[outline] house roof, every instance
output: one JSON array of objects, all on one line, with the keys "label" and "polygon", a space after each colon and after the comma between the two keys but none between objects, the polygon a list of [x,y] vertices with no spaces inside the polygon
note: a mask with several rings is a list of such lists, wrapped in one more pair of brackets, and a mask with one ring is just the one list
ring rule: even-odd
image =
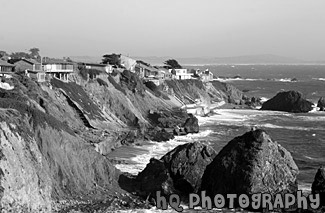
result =
[{"label": "house roof", "polygon": [[11,58],[10,63],[14,63],[12,64],[16,63],[20,61],[24,61],[30,64],[40,64],[40,62],[38,62],[38,61],[34,59],[29,59],[22,58],[18,59],[12,59]]},{"label": "house roof", "polygon": [[106,64],[93,63],[89,63],[79,62],[78,64],[86,65],[93,66],[98,66],[103,67],[110,66],[112,65]]},{"label": "house roof", "polygon": [[44,59],[42,62],[42,64],[69,64],[73,65],[73,62],[68,62],[62,59]]},{"label": "house roof", "polygon": [[142,63],[137,63],[136,66],[147,69],[148,70],[154,72],[158,72],[158,69],[150,66],[148,66]]},{"label": "house roof", "polygon": [[14,65],[7,62],[3,60],[0,60],[0,66],[14,67]]},{"label": "house roof", "polygon": [[27,70],[28,73],[46,73],[46,71],[42,70]]}]

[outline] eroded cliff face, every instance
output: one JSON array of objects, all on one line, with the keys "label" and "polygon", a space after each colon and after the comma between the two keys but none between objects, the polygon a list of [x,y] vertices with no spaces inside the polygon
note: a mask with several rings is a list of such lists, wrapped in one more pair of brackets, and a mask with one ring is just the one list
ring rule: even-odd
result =
[{"label": "eroded cliff face", "polygon": [[227,103],[235,103],[240,104],[242,101],[243,95],[241,91],[236,88],[232,85],[225,83],[217,81],[206,82],[202,82],[198,80],[192,79],[187,80],[170,80],[165,82],[165,88],[169,94],[174,95],[184,103],[189,104],[194,103],[198,98],[202,102],[207,103],[224,101]]},{"label": "eroded cliff face", "polygon": [[21,125],[22,120],[16,117],[18,113],[11,112],[7,110],[0,110],[0,148],[1,152],[0,163],[0,172],[1,208],[8,211],[19,212],[51,212],[51,200],[52,184],[48,165],[39,149],[36,140],[32,137],[32,133],[26,129]]},{"label": "eroded cliff face", "polygon": [[17,212],[25,211],[30,212],[51,212],[51,202],[55,200],[78,200],[82,201],[95,200],[100,200],[113,194],[121,191],[116,181],[119,174],[119,172],[106,158],[95,151],[93,146],[88,143],[78,136],[53,127],[45,122],[34,127],[28,122],[28,115],[21,115],[18,111],[8,109],[0,111],[0,124],[1,158],[0,162],[1,180],[1,205],[3,209],[10,210]]}]

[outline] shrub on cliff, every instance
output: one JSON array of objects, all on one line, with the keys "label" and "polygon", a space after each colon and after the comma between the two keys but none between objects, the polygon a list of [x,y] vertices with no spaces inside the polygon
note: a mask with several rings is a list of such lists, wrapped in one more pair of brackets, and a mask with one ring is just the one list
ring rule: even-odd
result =
[{"label": "shrub on cliff", "polygon": [[88,80],[88,75],[90,79],[93,79],[97,77],[97,75],[98,75],[102,72],[99,70],[95,69],[91,69],[81,68],[79,72],[81,76],[84,80]]},{"label": "shrub on cliff", "polygon": [[125,96],[126,94],[126,93],[124,89],[117,83],[116,82],[112,77],[112,76],[109,75],[108,78],[109,81],[115,88],[116,89],[123,93]]},{"label": "shrub on cliff", "polygon": [[151,90],[156,97],[160,97],[166,100],[170,100],[170,99],[167,95],[162,92],[161,93],[160,87],[156,85],[156,84],[151,81],[146,82],[144,83],[147,88]]},{"label": "shrub on cliff", "polygon": [[125,85],[128,89],[134,93],[138,93],[142,95],[144,94],[145,88],[141,80],[136,74],[131,72],[127,70],[124,70],[122,74],[121,72],[121,78],[120,78],[122,85]]},{"label": "shrub on cliff", "polygon": [[106,86],[107,88],[108,85],[105,81],[99,78],[97,78],[97,82],[98,82],[100,86]]}]

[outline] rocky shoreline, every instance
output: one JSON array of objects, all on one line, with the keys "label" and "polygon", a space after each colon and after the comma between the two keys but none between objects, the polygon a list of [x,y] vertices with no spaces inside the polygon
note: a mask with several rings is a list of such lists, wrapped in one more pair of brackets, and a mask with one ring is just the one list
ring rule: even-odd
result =
[{"label": "rocky shoreline", "polygon": [[[132,73],[125,72],[100,78],[107,84],[99,84],[97,79],[82,80],[77,74],[73,82],[65,83],[55,79],[48,83],[36,83],[24,76],[18,75],[11,79],[14,90],[0,90],[0,135],[1,141],[0,164],[0,200],[1,208],[6,210],[32,212],[71,212],[75,211],[88,212],[107,212],[122,209],[151,208],[153,204],[151,193],[162,185],[153,185],[155,177],[161,177],[160,183],[167,187],[166,195],[172,192],[186,195],[190,192],[199,192],[202,187],[210,188],[209,172],[205,170],[219,155],[209,148],[201,144],[187,144],[177,148],[162,159],[152,160],[148,166],[158,173],[158,176],[151,175],[151,169],[146,169],[138,177],[121,173],[106,155],[118,147],[140,145],[145,141],[151,140],[165,142],[176,136],[199,132],[198,121],[194,114],[189,114],[174,103],[176,97],[186,104],[193,104],[193,100],[199,99],[203,102],[212,103],[224,102],[235,107],[251,107],[258,103],[257,99],[245,98],[241,92],[231,85],[215,81],[204,83],[196,80],[170,81],[160,90],[165,93],[165,98],[157,97]],[[294,172],[284,174],[292,174],[283,184],[289,189],[287,185],[295,179]],[[258,139],[263,133],[258,133],[254,138]],[[188,168],[186,162],[192,162]],[[201,186],[201,181],[208,185]],[[313,191],[321,190],[318,186]],[[179,167],[179,163],[185,167]]]}]

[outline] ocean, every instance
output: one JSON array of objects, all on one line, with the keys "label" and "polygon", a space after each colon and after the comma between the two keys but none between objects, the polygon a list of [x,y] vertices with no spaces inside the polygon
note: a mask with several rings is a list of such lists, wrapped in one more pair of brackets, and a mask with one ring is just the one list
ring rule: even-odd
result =
[{"label": "ocean", "polygon": [[[149,142],[143,146],[139,147],[124,147],[110,154],[109,156],[125,160],[125,162],[115,165],[120,169],[125,172],[136,174],[144,168],[149,161],[151,157],[159,158],[178,145],[189,142],[200,141],[210,145],[218,152],[233,138],[241,135],[250,130],[252,126],[260,127],[266,130],[270,134],[271,138],[279,143],[291,153],[300,171],[297,179],[300,189],[304,191],[310,191],[313,180],[317,170],[321,165],[325,165],[325,112],[314,111],[307,113],[298,114],[270,111],[238,109],[219,109],[215,110],[216,115],[208,117],[199,117],[200,129],[200,133],[177,137],[170,141],[161,143],[153,142]],[[309,100],[316,104],[320,97],[325,97],[325,65],[219,65],[215,66],[198,66],[188,67],[203,70],[210,69],[219,80],[232,84],[242,91],[249,97],[261,97],[265,100],[274,97],[278,91],[295,90],[300,91]]]}]

